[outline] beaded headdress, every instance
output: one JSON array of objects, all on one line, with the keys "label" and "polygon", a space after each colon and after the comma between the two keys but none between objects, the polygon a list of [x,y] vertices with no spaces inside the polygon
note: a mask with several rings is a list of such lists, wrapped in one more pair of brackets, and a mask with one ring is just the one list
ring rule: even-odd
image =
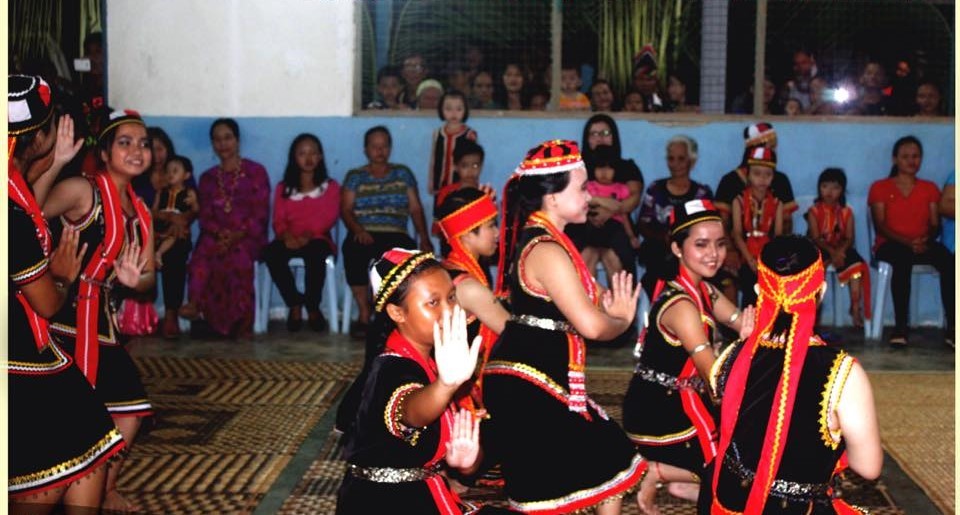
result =
[{"label": "beaded headdress", "polygon": [[374,293],[375,310],[381,313],[387,301],[401,284],[417,266],[425,261],[435,259],[433,253],[397,248],[393,248],[385,253],[371,268],[369,273],[371,286]]},{"label": "beaded headdress", "polygon": [[544,142],[530,150],[515,171],[514,176],[548,175],[567,172],[584,166],[580,150],[576,142],[569,140],[561,140],[557,139]]},{"label": "beaded headdress", "polygon": [[688,201],[681,205],[674,208],[670,215],[670,235],[674,235],[682,230],[702,221],[713,220],[723,222],[719,212],[711,201],[707,199],[697,199]]},{"label": "beaded headdress", "polygon": [[39,76],[15,75],[8,75],[8,136],[12,137],[17,136],[30,132],[39,128],[49,120],[53,113],[52,91],[49,85]]},{"label": "beaded headdress", "polygon": [[137,111],[131,110],[117,110],[110,112],[107,118],[104,122],[104,126],[101,130],[98,137],[98,141],[103,139],[111,130],[121,125],[129,123],[134,123],[145,127],[145,123],[141,116]]},{"label": "beaded headdress", "polygon": [[776,153],[768,147],[764,146],[760,146],[750,150],[747,160],[747,166],[761,166],[768,167],[772,169],[776,169],[777,163]]},{"label": "beaded headdress", "polygon": [[764,122],[750,125],[744,129],[743,134],[746,148],[757,146],[766,146],[775,147],[777,142],[777,135],[771,123]]}]

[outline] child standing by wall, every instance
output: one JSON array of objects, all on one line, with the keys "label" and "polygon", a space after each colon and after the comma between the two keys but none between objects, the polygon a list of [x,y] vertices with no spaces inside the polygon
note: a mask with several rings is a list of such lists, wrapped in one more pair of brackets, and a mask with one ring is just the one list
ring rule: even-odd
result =
[{"label": "child standing by wall", "polygon": [[[431,195],[436,195],[442,188],[453,183],[459,182],[460,178],[454,167],[454,151],[459,141],[466,140],[476,141],[477,133],[465,124],[469,116],[469,109],[466,98],[462,92],[454,91],[448,91],[441,97],[438,109],[438,116],[445,123],[433,133],[432,140],[432,145],[429,168],[428,190]],[[435,205],[438,203],[435,198]]]},{"label": "child standing by wall", "polygon": [[[612,243],[618,238],[626,237],[634,249],[639,248],[640,243],[633,230],[632,225],[627,217],[622,214],[615,214],[603,224],[585,232],[584,246],[581,253],[588,269],[595,275],[597,263],[602,262],[606,270],[608,279],[612,278],[616,273],[624,269],[624,265],[612,247]],[[621,201],[628,197],[630,193],[626,184],[614,182],[615,166],[618,158],[612,146],[602,145],[594,148],[594,158],[591,163],[594,167],[594,179],[587,182],[586,188],[592,197],[589,203],[590,207],[602,206],[606,203],[610,205],[610,200]],[[616,205],[612,205],[609,209],[616,209]]]},{"label": "child standing by wall", "polygon": [[576,66],[564,66],[561,70],[561,93],[558,104],[559,110],[570,111],[589,111],[591,107],[589,98],[583,93],[579,91],[582,81],[579,70]]},{"label": "child standing by wall", "polygon": [[742,194],[736,197],[732,206],[732,235],[736,246],[743,257],[743,262],[740,268],[739,278],[741,297],[740,307],[752,305],[756,300],[755,286],[757,279],[757,264],[762,248],[772,237],[781,235],[783,231],[783,204],[773,195],[771,187],[776,167],[776,156],[773,150],[766,147],[757,147],[750,151],[747,160],[748,171],[746,187]]},{"label": "child standing by wall", "polygon": [[[165,308],[165,313],[162,333],[165,338],[172,339],[177,337],[179,333],[177,314],[183,301],[187,262],[192,246],[189,225],[197,216],[199,212],[198,198],[195,190],[186,184],[193,174],[192,162],[188,158],[178,155],[170,158],[165,166],[166,186],[155,198],[152,210],[158,242],[155,258],[158,267],[163,267],[161,275]],[[183,215],[187,219],[186,230],[172,223],[172,218]]]},{"label": "child standing by wall", "polygon": [[435,200],[438,207],[443,203],[448,195],[460,189],[469,188],[481,189],[479,179],[485,157],[485,150],[472,139],[462,139],[456,145],[453,152],[454,174],[459,180],[445,186],[437,191]]},{"label": "child standing by wall", "polygon": [[[818,181],[818,196],[814,204],[805,215],[808,222],[808,235],[821,251],[825,266],[833,265],[837,273],[840,284],[850,286],[850,313],[855,327],[863,328],[864,318],[870,318],[870,285],[869,267],[854,247],[854,217],[852,209],[845,202],[846,175],[841,168],[827,168],[820,175]],[[861,297],[865,302],[861,310]]]}]

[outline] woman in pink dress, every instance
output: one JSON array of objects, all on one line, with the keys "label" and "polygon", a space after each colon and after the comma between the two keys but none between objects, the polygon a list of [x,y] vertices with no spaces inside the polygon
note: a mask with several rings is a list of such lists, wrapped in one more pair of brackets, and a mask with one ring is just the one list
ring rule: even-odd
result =
[{"label": "woman in pink dress", "polygon": [[220,164],[209,169],[201,176],[199,187],[199,223],[201,232],[189,263],[188,302],[181,309],[179,314],[187,319],[202,316],[216,333],[236,338],[250,337],[254,316],[254,265],[266,243],[270,196],[270,186],[267,172],[261,164],[241,157],[239,153],[240,132],[236,121],[228,118],[214,120],[210,130],[211,143],[220,160]]}]

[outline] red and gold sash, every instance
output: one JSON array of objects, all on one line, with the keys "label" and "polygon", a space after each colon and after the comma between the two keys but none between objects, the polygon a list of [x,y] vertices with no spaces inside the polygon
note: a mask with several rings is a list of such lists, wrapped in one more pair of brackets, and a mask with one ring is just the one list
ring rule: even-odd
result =
[{"label": "red and gold sash", "polygon": [[[49,257],[51,252],[52,240],[49,228],[44,218],[40,207],[31,192],[22,174],[10,158],[8,161],[8,195],[10,200],[19,206],[29,215],[37,230],[38,239],[45,257]],[[22,306],[27,317],[38,350],[42,350],[50,343],[49,324],[45,318],[39,316],[29,303],[23,293],[18,289],[16,293],[16,298]],[[12,156],[12,149],[9,155]]]},{"label": "red and gold sash", "polygon": [[[417,363],[424,372],[431,383],[438,379],[436,364],[432,358],[426,358],[417,351],[413,346],[398,330],[394,330],[389,336],[386,343],[384,352],[391,352],[409,359]],[[438,474],[427,480],[428,487],[436,505],[442,514],[461,514],[459,497],[449,489],[442,475]],[[450,442],[455,412],[455,406],[452,402],[440,417],[440,436],[435,453],[428,462],[424,464],[425,468],[433,466],[445,457],[447,443]]]},{"label": "red and gold sash", "polygon": [[[742,224],[746,244],[750,253],[754,258],[759,259],[760,253],[763,247],[770,239],[770,234],[773,228],[776,215],[778,201],[768,189],[765,197],[760,202],[759,213],[753,213],[753,203],[751,189],[748,185],[741,198],[743,205]],[[759,219],[754,222],[755,217]]]},{"label": "red and gold sash", "polygon": [[[107,172],[102,171],[88,177],[99,192],[103,211],[104,229],[103,238],[80,276],[79,292],[77,299],[76,343],[75,358],[80,369],[92,385],[96,385],[99,356],[98,328],[99,318],[101,285],[107,277],[124,244],[125,230],[121,198],[116,186]],[[144,247],[149,236],[151,221],[148,209],[134,192],[132,185],[128,183],[127,194],[135,208],[139,223]]]},{"label": "red and gold sash", "polygon": [[[584,340],[579,334],[571,333],[565,333],[568,341],[568,367],[569,401],[568,407],[570,411],[581,413],[585,418],[590,419],[587,409],[587,400],[585,386],[585,360],[586,348]],[[543,229],[565,250],[572,262],[587,296],[594,305],[599,305],[599,295],[595,281],[589,272],[580,254],[573,243],[565,233],[557,229],[542,212],[538,211],[530,215],[525,227],[539,227]]]}]

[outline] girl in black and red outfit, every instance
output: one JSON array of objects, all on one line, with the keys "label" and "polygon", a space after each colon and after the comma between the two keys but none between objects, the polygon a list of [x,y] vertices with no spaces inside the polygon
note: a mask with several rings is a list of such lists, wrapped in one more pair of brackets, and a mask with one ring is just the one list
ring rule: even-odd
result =
[{"label": "girl in black and red outfit", "polygon": [[[97,395],[74,364],[72,359],[50,335],[48,319],[68,300],[67,289],[79,274],[81,257],[88,251],[85,245],[78,248],[79,236],[75,229],[65,229],[55,250],[52,236],[39,205],[21,171],[52,157],[55,162],[68,162],[80,147],[74,143],[73,123],[68,115],[56,120],[49,86],[39,76],[10,75],[8,79],[8,210],[10,257],[10,279],[8,303],[9,342],[6,365],[9,389],[9,429],[8,494],[11,512],[45,513],[61,501],[68,506],[99,512],[106,473],[104,463],[124,448],[123,439]],[[57,176],[59,169],[45,173]]]},{"label": "girl in black and red outfit", "polygon": [[382,512],[384,506],[394,506],[399,512],[423,514],[437,513],[446,515],[473,513],[474,508],[462,502],[450,489],[442,472],[445,466],[467,474],[472,473],[480,462],[479,422],[469,410],[457,410],[453,403],[454,393],[473,375],[480,346],[477,341],[468,346],[465,314],[456,304],[456,294],[450,277],[430,253],[395,248],[385,253],[370,272],[378,323],[382,332],[381,351],[371,364],[363,388],[362,398],[344,451],[348,467],[339,491],[336,514],[365,514]]},{"label": "girl in black and red outfit", "polygon": [[501,238],[498,293],[509,293],[512,314],[483,371],[484,404],[491,417],[484,434],[485,444],[500,460],[511,509],[532,513],[565,513],[596,508],[599,514],[620,513],[621,497],[640,481],[647,464],[636,452],[621,428],[586,394],[584,379],[586,351],[585,338],[609,340],[624,332],[635,317],[639,289],[633,286],[632,275],[622,272],[611,278],[612,292],[600,292],[573,243],[563,232],[566,223],[584,223],[591,195],[585,190],[586,170],[575,142],[554,140],[532,148],[507,185],[504,200],[504,233]]},{"label": "girl in black and red outfit", "polygon": [[669,483],[671,494],[696,501],[705,465],[716,455],[715,409],[705,384],[718,346],[717,321],[724,323],[744,338],[751,333],[754,309],[750,307],[742,312],[707,281],[724,265],[727,241],[720,214],[709,200],[691,200],[675,208],[670,220],[670,251],[679,264],[679,273],[670,281],[658,280],[647,326],[637,343],[638,362],[623,403],[624,427],[640,454],[650,462],[650,469],[641,486],[637,501],[643,513],[658,513],[654,503],[657,483]]},{"label": "girl in black and red outfit", "polygon": [[[135,111],[113,111],[105,122],[98,139],[99,157],[106,168],[92,175],[67,179],[57,184],[44,203],[43,212],[58,224],[79,231],[80,242],[87,244],[89,250],[84,256],[80,281],[71,286],[68,297],[72,302],[65,304],[51,320],[51,331],[63,341],[65,349],[76,359],[78,366],[104,402],[129,448],[138,432],[142,418],[152,415],[152,406],[148,400],[137,369],[121,342],[116,324],[116,309],[110,293],[118,283],[142,293],[155,285],[153,238],[149,207],[133,192],[131,180],[151,166],[151,144],[142,118]],[[105,510],[127,511],[137,508],[116,491],[117,477],[124,460],[115,460],[109,469],[103,506]]]}]

